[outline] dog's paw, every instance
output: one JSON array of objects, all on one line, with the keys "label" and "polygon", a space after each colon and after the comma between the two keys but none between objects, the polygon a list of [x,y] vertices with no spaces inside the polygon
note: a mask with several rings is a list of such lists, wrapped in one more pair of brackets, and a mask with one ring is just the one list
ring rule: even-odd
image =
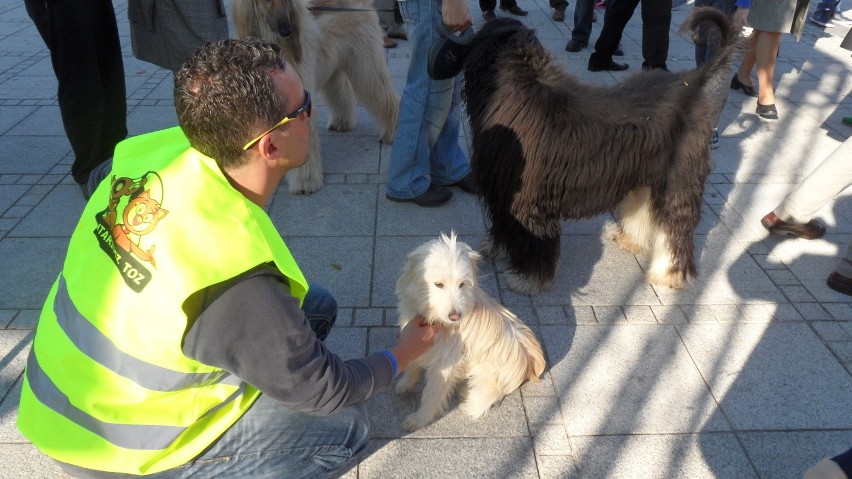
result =
[{"label": "dog's paw", "polygon": [[288,191],[292,194],[297,195],[308,195],[320,190],[323,186],[323,178],[321,173],[318,174],[308,171],[307,164],[290,172],[287,176]]},{"label": "dog's paw", "polygon": [[428,420],[424,420],[417,412],[407,415],[403,422],[403,426],[407,431],[412,432],[421,429],[426,426],[429,422]]},{"label": "dog's paw", "polygon": [[677,290],[683,289],[689,278],[685,274],[669,271],[667,272],[649,271],[647,275],[647,280],[651,285],[659,287],[665,287]]},{"label": "dog's paw", "polygon": [[353,119],[341,118],[333,118],[329,120],[327,125],[327,129],[334,131],[343,132],[347,132],[352,130],[356,127],[356,123]]},{"label": "dog's paw", "polygon": [[513,292],[524,295],[535,295],[544,290],[547,285],[542,284],[540,281],[537,281],[530,277],[508,271],[504,273],[505,283]]},{"label": "dog's paw", "polygon": [[642,245],[635,241],[621,229],[619,227],[611,233],[611,239],[618,244],[621,249],[635,255],[641,253],[644,249]]}]

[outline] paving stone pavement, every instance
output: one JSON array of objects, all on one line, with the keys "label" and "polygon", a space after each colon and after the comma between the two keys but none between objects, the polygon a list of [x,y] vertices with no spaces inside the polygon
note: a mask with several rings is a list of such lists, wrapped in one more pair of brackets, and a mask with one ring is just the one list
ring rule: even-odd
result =
[{"label": "paving stone pavement", "polygon": [[[852,234],[852,189],[847,190],[817,214],[828,226],[828,235],[816,241],[768,237],[758,221],[852,131],[839,120],[852,114],[852,56],[838,46],[847,28],[820,29],[808,23],[800,42],[784,36],[776,76],[780,122],[764,123],[754,114],[755,100],[732,91],[720,123],[721,146],[712,152],[715,165],[708,183],[696,241],[700,272],[697,281],[684,292],[653,288],[642,279],[645,260],[622,251],[606,238],[611,216],[563,224],[561,262],[553,288],[535,297],[517,296],[503,286],[501,268],[486,260],[480,272],[482,285],[532,327],[544,343],[550,364],[543,378],[510,395],[483,420],[472,421],[455,409],[427,428],[409,435],[400,428],[403,416],[416,407],[418,397],[383,392],[366,402],[373,419],[372,442],[365,454],[342,475],[347,478],[556,478],[573,477],[798,478],[811,463],[852,447],[852,298],[828,290],[824,281]],[[69,236],[84,205],[78,189],[67,173],[73,156],[61,125],[49,55],[19,0],[0,0],[0,478],[63,477],[57,467],[33,448],[14,427],[22,372],[41,304],[61,265]],[[348,359],[392,345],[396,333],[393,285],[408,250],[451,229],[476,248],[487,226],[474,197],[458,192],[447,206],[431,209],[388,202],[383,193],[390,146],[380,144],[369,117],[361,110],[357,129],[348,133],[322,132],[326,187],[312,196],[292,196],[281,186],[269,211],[309,279],[329,286],[341,305],[339,324],[327,341],[332,349]],[[172,73],[132,57],[125,0],[115,2],[124,52],[131,135],[176,125],[171,96]],[[536,28],[540,38],[566,70],[584,81],[611,84],[638,70],[641,63],[641,21],[638,11],[625,30],[626,73],[591,73],[584,69],[590,52],[566,53],[563,49],[573,25],[573,1],[565,23],[552,21],[546,0],[523,0],[520,5],[532,13],[522,21]],[[669,65],[675,71],[693,67],[693,45],[676,31],[693,6],[689,3],[674,8]],[[409,54],[407,41],[385,53],[396,88],[402,91]],[[591,37],[598,37],[603,16],[600,10]],[[470,2],[476,22],[482,22],[477,2]]]}]

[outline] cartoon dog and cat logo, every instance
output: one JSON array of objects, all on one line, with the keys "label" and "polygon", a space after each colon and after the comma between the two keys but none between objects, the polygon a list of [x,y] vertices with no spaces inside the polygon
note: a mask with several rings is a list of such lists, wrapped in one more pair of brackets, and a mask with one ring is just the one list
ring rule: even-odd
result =
[{"label": "cartoon dog and cat logo", "polygon": [[149,172],[139,178],[118,177],[112,176],[108,207],[96,215],[97,225],[94,232],[103,251],[110,256],[127,285],[136,292],[142,291],[152,277],[151,269],[157,269],[155,254],[156,245],[146,236],[156,229],[157,225],[169,212],[163,208],[163,187],[160,177],[154,172]]}]

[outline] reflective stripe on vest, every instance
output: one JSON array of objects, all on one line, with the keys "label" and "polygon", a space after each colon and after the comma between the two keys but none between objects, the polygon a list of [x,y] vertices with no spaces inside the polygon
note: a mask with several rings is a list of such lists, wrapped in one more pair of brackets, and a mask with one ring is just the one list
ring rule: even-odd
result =
[{"label": "reflective stripe on vest", "polygon": [[60,275],[53,307],[56,314],[59,326],[77,348],[92,359],[113,372],[127,378],[148,389],[159,391],[174,391],[217,383],[228,373],[221,371],[206,373],[181,373],[142,361],[119,350],[109,338],[104,335],[79,313],[69,297],[64,276]]}]

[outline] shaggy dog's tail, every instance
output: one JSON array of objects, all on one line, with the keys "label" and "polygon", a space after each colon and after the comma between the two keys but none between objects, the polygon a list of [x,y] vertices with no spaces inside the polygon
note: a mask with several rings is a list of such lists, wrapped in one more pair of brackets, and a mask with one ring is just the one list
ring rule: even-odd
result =
[{"label": "shaggy dog's tail", "polygon": [[738,38],[738,33],[734,30],[728,17],[720,10],[710,7],[700,7],[695,9],[680,28],[680,32],[691,32],[692,39],[697,45],[712,46],[710,44],[718,43],[716,54],[699,68],[687,74],[685,78],[686,82],[696,82],[704,91],[708,92],[719,88],[728,74],[728,67],[732,61],[733,55],[744,46]]},{"label": "shaggy dog's tail", "polygon": [[527,355],[527,368],[525,380],[538,380],[544,371],[546,364],[543,352],[541,345],[535,337],[533,332],[528,328],[522,328],[518,333],[518,339]]}]

